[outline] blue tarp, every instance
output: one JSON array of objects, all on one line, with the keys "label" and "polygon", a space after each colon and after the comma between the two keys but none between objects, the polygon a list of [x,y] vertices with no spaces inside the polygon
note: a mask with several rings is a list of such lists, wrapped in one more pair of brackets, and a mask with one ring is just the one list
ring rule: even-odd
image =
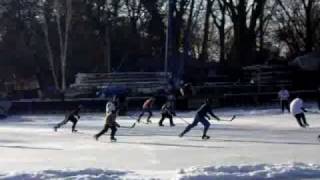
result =
[{"label": "blue tarp", "polygon": [[97,96],[101,96],[108,97],[113,96],[115,95],[120,96],[128,94],[129,91],[128,88],[120,86],[111,86],[103,88],[98,92],[97,91]]}]

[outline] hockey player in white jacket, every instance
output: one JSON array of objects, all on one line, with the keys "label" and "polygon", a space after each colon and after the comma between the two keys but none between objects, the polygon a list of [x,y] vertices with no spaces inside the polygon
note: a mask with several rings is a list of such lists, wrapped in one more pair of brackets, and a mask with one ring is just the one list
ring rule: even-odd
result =
[{"label": "hockey player in white jacket", "polygon": [[307,111],[304,107],[303,102],[303,100],[297,96],[290,104],[290,110],[292,114],[296,119],[299,125],[304,128],[308,126],[309,126],[309,125],[306,120],[306,118],[304,112],[308,112]]}]

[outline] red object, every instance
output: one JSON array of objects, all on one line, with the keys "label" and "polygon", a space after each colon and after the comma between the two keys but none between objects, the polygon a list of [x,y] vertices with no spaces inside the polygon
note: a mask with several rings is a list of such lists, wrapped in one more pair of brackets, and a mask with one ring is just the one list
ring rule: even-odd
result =
[{"label": "red object", "polygon": [[153,104],[153,99],[148,99],[144,102],[143,106],[143,110],[144,109],[152,108]]}]

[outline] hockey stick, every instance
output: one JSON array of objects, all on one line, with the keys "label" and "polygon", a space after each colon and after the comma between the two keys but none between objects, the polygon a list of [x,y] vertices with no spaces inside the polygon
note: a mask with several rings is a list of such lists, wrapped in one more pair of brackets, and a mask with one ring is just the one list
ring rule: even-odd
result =
[{"label": "hockey stick", "polygon": [[307,110],[307,113],[318,114],[320,114],[320,112],[318,111],[313,111]]},{"label": "hockey stick", "polygon": [[233,121],[236,117],[236,115],[233,115],[231,119],[228,120],[224,119],[220,119],[220,121],[225,121],[229,122]]},{"label": "hockey stick", "polygon": [[120,126],[120,128],[131,129],[135,127],[136,123],[134,123],[130,126]]},{"label": "hockey stick", "polygon": [[[151,119],[150,122],[139,121],[138,123],[138,120],[137,120],[133,123],[135,124],[139,123],[146,124],[152,124],[152,123]],[[136,118],[132,116],[128,116],[134,119],[136,119]]]},{"label": "hockey stick", "polygon": [[[120,126],[120,128],[132,129],[133,128],[136,126],[137,120],[130,126]],[[135,119],[135,117],[128,115],[128,117],[130,117],[134,119]]]},{"label": "hockey stick", "polygon": [[180,116],[176,115],[176,117],[177,117],[181,120],[188,125],[190,125],[190,123]]},{"label": "hockey stick", "polygon": [[[131,126],[128,127],[127,128],[134,128],[136,126],[137,123],[139,123],[137,118],[135,117],[134,116],[139,113],[136,113],[132,115],[128,115],[128,117],[132,118],[132,119],[136,119],[135,122]],[[126,128],[126,127],[125,128]]]}]

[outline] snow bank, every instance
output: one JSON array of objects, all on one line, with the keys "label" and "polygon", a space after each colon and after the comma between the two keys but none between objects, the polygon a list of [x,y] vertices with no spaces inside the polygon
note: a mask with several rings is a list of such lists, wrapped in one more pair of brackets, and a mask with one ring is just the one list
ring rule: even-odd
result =
[{"label": "snow bank", "polygon": [[[275,180],[282,179],[280,180],[316,179],[320,179],[320,165],[297,163],[291,164],[268,165],[267,164],[255,165],[229,166],[216,166],[201,168],[198,167],[186,169],[182,169],[170,179],[185,180],[235,180],[233,179],[242,180],[251,180],[268,179]],[[51,170],[29,173],[16,173],[0,174],[0,179],[11,180],[18,180],[22,179],[26,180],[69,179],[74,179],[81,180],[90,179],[113,180],[119,180],[124,179],[128,180],[145,179],[162,179],[161,177],[150,177],[150,172],[146,174],[127,171],[117,171],[97,169],[86,169],[84,170],[61,170],[59,171]],[[163,179],[169,179],[167,177]]]},{"label": "snow bank", "polygon": [[22,180],[20,179],[29,180],[38,180],[59,179],[74,179],[81,180],[88,179],[109,180],[126,179],[125,177],[131,175],[129,174],[133,174],[131,172],[123,171],[116,171],[97,169],[86,169],[84,170],[77,170],[79,171],[71,170],[51,170],[36,172],[30,173],[24,172],[26,173],[18,173],[14,172],[6,174],[0,174],[0,179],[11,180]]},{"label": "snow bank", "polygon": [[320,165],[308,164],[296,163],[291,164],[287,164],[271,165],[264,164],[258,165],[228,166],[218,166],[202,168],[191,168],[186,170],[182,169],[178,174],[176,179],[185,180],[213,180],[211,179],[220,180],[218,179],[225,180],[231,180],[235,179],[240,180],[246,180],[269,179],[279,179],[283,180],[285,179],[289,180],[300,179],[320,179]]}]

